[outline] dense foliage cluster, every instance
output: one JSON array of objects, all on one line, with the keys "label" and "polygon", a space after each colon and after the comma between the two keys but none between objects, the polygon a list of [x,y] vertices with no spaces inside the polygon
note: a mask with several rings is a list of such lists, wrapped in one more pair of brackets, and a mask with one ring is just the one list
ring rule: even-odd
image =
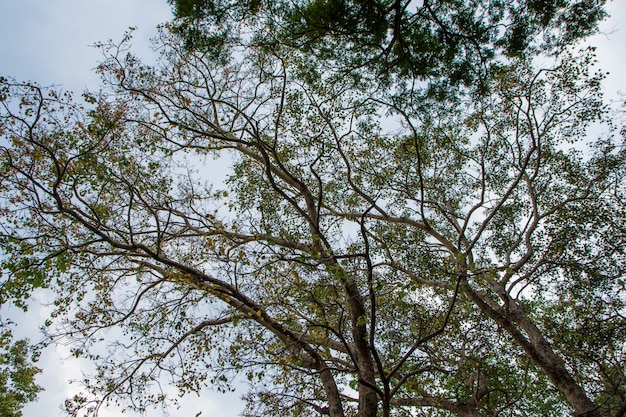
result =
[{"label": "dense foliage cluster", "polygon": [[42,388],[35,383],[35,377],[41,371],[33,365],[33,361],[37,359],[38,352],[29,346],[29,341],[25,339],[14,340],[11,330],[11,322],[0,322],[0,417],[22,417],[21,409],[24,404],[35,399]]}]

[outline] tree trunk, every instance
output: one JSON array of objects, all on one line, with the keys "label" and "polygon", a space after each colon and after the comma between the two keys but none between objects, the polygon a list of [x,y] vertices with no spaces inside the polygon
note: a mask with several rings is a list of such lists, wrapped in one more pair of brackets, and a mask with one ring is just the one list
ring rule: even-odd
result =
[{"label": "tree trunk", "polygon": [[566,368],[563,361],[559,358],[536,325],[527,315],[520,304],[503,293],[499,296],[505,297],[506,307],[494,307],[488,296],[474,291],[467,285],[466,290],[472,300],[485,314],[491,318],[517,342],[534,362],[539,366],[554,385],[563,395],[573,409],[576,416],[591,417],[600,417],[601,415],[596,404],[592,401]]},{"label": "tree trunk", "polygon": [[363,319],[366,314],[364,303],[355,281],[349,277],[344,281],[344,286],[351,317],[351,323],[355,349],[354,348],[355,363],[357,370],[358,380],[359,402],[358,417],[376,417],[379,399],[375,389],[376,385],[374,366],[369,344],[369,338],[366,325]]},{"label": "tree trunk", "polygon": [[591,401],[584,390],[575,380],[571,374],[566,368],[563,361],[559,358],[541,332],[524,311],[521,305],[516,300],[510,300],[510,317],[526,334],[534,352],[526,351],[542,369],[552,382],[565,397],[574,410],[577,416],[591,417],[600,416],[600,413],[596,404]]},{"label": "tree trunk", "polygon": [[328,403],[328,410],[330,417],[344,417],[344,413],[340,393],[333,377],[328,367],[323,362],[318,369],[320,373],[320,378],[325,391],[326,396]]}]

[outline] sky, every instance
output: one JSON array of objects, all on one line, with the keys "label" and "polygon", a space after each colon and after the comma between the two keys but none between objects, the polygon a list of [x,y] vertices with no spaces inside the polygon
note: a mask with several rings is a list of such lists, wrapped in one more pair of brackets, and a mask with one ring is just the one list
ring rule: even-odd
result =
[{"label": "sky", "polygon": [[[99,79],[93,70],[101,59],[99,51],[91,45],[99,41],[120,40],[129,26],[137,27],[133,39],[134,51],[141,56],[149,57],[151,53],[149,39],[155,35],[157,25],[171,18],[171,9],[165,0],[0,0],[0,75],[9,76],[25,81],[35,81],[44,86],[55,85],[79,93],[87,89],[98,90]],[[76,385],[67,384],[69,379],[80,378],[85,363],[63,358],[70,352],[65,346],[46,350],[38,365],[45,370],[38,381],[47,390],[40,394],[39,400],[25,408],[23,417],[40,417],[44,411],[47,417],[61,416],[60,406],[66,397],[78,391]],[[589,43],[598,47],[599,67],[610,72],[605,83],[607,98],[618,100],[618,92],[626,93],[626,1],[615,0],[609,3],[610,19],[602,25],[602,34],[595,36]],[[239,415],[243,406],[238,399],[243,392],[225,396],[207,391],[199,398],[184,399],[182,409],[170,411],[172,417],[194,416],[201,412],[203,417],[233,417]],[[46,307],[34,307],[28,317],[28,323],[21,323],[18,333],[27,334],[45,319]],[[119,415],[115,410],[103,413],[104,417]],[[151,416],[160,416],[160,410],[147,414]]]},{"label": "sky", "polygon": [[96,42],[110,39],[119,40],[130,26],[138,27],[134,37],[134,44],[138,49],[150,54],[149,39],[156,34],[156,25],[171,19],[171,9],[165,0],[0,0],[0,73],[13,76],[17,79],[35,81],[43,85],[61,85],[65,88],[77,91],[98,86],[99,79],[93,70],[100,60],[100,52],[92,46]]}]

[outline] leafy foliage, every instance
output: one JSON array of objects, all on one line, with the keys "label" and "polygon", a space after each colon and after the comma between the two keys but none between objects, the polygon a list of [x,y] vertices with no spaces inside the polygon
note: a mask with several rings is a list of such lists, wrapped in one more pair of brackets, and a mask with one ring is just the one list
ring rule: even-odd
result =
[{"label": "leafy foliage", "polygon": [[217,39],[229,38],[244,45],[257,46],[274,49],[286,47],[296,51],[305,51],[317,58],[316,64],[349,77],[371,76],[393,88],[397,88],[399,79],[415,79],[428,82],[431,93],[450,94],[463,87],[481,90],[489,87],[485,82],[502,57],[533,57],[540,51],[555,53],[595,32],[598,23],[606,16],[603,0],[562,0],[540,1],[509,0],[467,1],[450,0],[442,1],[339,0],[283,1],[254,1],[246,2],[191,0],[171,0],[177,19],[172,27],[182,34],[188,48],[209,49]]},{"label": "leafy foliage", "polygon": [[42,388],[35,383],[35,377],[40,371],[32,362],[38,358],[38,352],[28,345],[28,340],[20,340],[14,341],[9,327],[11,323],[7,322],[1,322],[0,331],[0,417],[22,417],[21,409],[24,404],[35,400]]}]

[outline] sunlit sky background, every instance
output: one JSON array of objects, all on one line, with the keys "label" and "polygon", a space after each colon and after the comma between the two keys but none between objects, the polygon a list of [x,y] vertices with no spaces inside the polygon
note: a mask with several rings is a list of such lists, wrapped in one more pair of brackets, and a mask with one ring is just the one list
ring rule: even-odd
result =
[{"label": "sunlit sky background", "polygon": [[[101,58],[99,51],[90,46],[99,41],[119,40],[130,26],[137,27],[133,40],[134,49],[140,56],[151,57],[150,40],[156,33],[156,26],[171,18],[171,9],[165,0],[0,0],[0,74],[22,80],[35,81],[42,85],[55,85],[79,93],[86,89],[99,90],[99,79],[93,70]],[[24,417],[52,417],[61,415],[60,406],[65,398],[78,391],[78,386],[68,384],[68,380],[80,378],[83,364],[75,360],[63,360],[69,349],[62,347],[47,349],[38,365],[45,370],[38,381],[46,389],[37,402],[30,405],[24,410]],[[603,33],[593,38],[589,43],[598,47],[599,67],[611,72],[605,81],[607,98],[617,99],[620,91],[626,93],[626,0],[613,0],[608,7],[612,17],[602,25]],[[241,413],[242,405],[238,399],[243,392],[226,396],[209,391],[198,397],[183,398],[181,410],[171,410],[171,417],[192,417],[202,411],[202,417],[233,417]],[[34,331],[45,318],[45,309],[34,304],[26,322],[19,323],[18,334],[29,335],[35,340],[39,337]],[[118,416],[118,411],[103,412],[103,416]],[[161,416],[161,410],[153,410],[148,416]]]}]

